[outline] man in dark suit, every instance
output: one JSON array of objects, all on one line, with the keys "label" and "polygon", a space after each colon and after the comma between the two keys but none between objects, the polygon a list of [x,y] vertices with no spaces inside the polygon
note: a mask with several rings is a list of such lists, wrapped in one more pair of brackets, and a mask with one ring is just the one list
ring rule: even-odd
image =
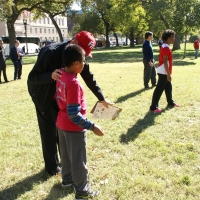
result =
[{"label": "man in dark suit", "polygon": [[10,53],[10,57],[14,65],[14,80],[21,79],[22,69],[22,56],[24,56],[24,54],[21,48],[19,48],[19,44],[20,44],[19,40],[15,40],[15,46],[11,48]]},{"label": "man in dark suit", "polygon": [[[91,51],[96,44],[96,40],[92,34],[86,31],[82,31],[77,34],[72,40],[67,42],[57,43],[50,44],[42,48],[39,54],[36,62],[28,77],[28,90],[31,97],[35,105],[38,122],[42,143],[42,147],[45,164],[45,171],[50,175],[55,175],[60,173],[60,169],[59,165],[57,149],[58,140],[56,132],[56,124],[55,126],[57,115],[59,110],[56,101],[55,97],[56,87],[56,80],[60,77],[62,72],[60,69],[63,65],[62,54],[67,45],[72,44],[77,44],[82,47],[85,51],[86,55],[92,57]],[[102,102],[105,107],[112,103],[104,97],[102,92],[89,68],[89,64],[85,63],[83,70],[80,74],[88,87],[98,99],[98,100]]]}]

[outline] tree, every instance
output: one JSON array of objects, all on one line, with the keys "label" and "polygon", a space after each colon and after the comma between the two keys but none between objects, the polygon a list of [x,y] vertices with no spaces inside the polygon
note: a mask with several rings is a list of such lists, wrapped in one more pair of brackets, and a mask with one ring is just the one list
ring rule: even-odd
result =
[{"label": "tree", "polygon": [[10,46],[11,48],[14,44],[14,42],[16,38],[15,34],[15,30],[14,26],[15,22],[18,17],[24,10],[31,11],[38,11],[38,13],[40,8],[41,8],[40,12],[44,12],[45,11],[41,9],[45,8],[53,13],[55,12],[51,11],[55,8],[57,8],[56,10],[57,12],[64,9],[63,8],[67,5],[69,5],[74,1],[72,0],[66,0],[68,1],[62,0],[44,0],[46,1],[34,0],[29,1],[27,0],[13,0],[15,1],[9,0],[0,0],[1,8],[0,10],[1,14],[1,20],[5,20],[7,24],[9,38]]}]

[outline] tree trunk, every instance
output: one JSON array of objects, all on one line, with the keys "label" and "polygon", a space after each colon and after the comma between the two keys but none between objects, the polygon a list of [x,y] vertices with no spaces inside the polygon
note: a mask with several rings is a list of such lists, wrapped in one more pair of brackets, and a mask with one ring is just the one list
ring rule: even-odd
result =
[{"label": "tree trunk", "polygon": [[187,35],[185,33],[185,40],[184,47],[184,51],[183,60],[186,56],[186,43]]},{"label": "tree trunk", "polygon": [[116,40],[116,46],[119,46],[118,38],[116,32],[114,32],[114,36]]},{"label": "tree trunk", "polygon": [[174,42],[172,50],[174,51],[180,49],[180,41],[181,43],[180,39],[180,35],[177,35],[176,33],[175,38],[175,42]]},{"label": "tree trunk", "polygon": [[106,47],[110,47],[109,34],[109,24],[106,24]]},{"label": "tree trunk", "polygon": [[54,18],[54,16],[50,13],[48,13],[50,18],[52,21],[52,22],[54,25],[57,31],[61,42],[63,42],[63,36],[61,31],[57,23]]},{"label": "tree trunk", "polygon": [[134,40],[134,35],[133,28],[131,28],[130,33],[130,39],[129,37],[130,41],[130,47],[135,47]]}]

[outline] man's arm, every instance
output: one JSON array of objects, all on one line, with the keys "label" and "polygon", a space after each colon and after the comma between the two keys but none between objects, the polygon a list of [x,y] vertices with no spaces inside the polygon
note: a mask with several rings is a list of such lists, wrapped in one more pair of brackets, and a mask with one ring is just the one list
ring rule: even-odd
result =
[{"label": "man's arm", "polygon": [[95,79],[93,74],[91,73],[89,68],[89,64],[85,64],[83,70],[80,74],[82,77],[87,86],[93,93],[95,95],[99,101],[103,101],[105,99],[101,90],[101,89],[98,85]]}]

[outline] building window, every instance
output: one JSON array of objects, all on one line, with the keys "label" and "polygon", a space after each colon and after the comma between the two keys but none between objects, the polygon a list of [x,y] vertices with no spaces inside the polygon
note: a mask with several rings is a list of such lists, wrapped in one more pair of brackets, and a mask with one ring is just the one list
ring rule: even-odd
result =
[{"label": "building window", "polygon": [[37,33],[37,28],[35,28],[35,33]]},{"label": "building window", "polygon": [[40,33],[42,33],[42,28],[40,28]]},{"label": "building window", "polygon": [[42,41],[42,37],[40,37],[40,41]]},{"label": "building window", "polygon": [[60,19],[58,19],[58,25],[60,25]]},{"label": "building window", "polygon": [[51,30],[49,28],[49,33],[51,33]]},{"label": "building window", "polygon": [[46,33],[46,29],[44,29],[44,33]]},{"label": "building window", "polygon": [[58,37],[56,37],[56,41],[58,42]]},{"label": "building window", "polygon": [[52,29],[52,33],[54,33],[54,29]]},{"label": "building window", "polygon": [[48,17],[47,20],[48,24],[50,24],[50,21]]},{"label": "building window", "polygon": [[30,28],[30,33],[32,33],[32,28]]},{"label": "building window", "polygon": [[62,24],[64,27],[64,19],[62,19]]},{"label": "building window", "polygon": [[45,25],[45,18],[43,20]]}]

